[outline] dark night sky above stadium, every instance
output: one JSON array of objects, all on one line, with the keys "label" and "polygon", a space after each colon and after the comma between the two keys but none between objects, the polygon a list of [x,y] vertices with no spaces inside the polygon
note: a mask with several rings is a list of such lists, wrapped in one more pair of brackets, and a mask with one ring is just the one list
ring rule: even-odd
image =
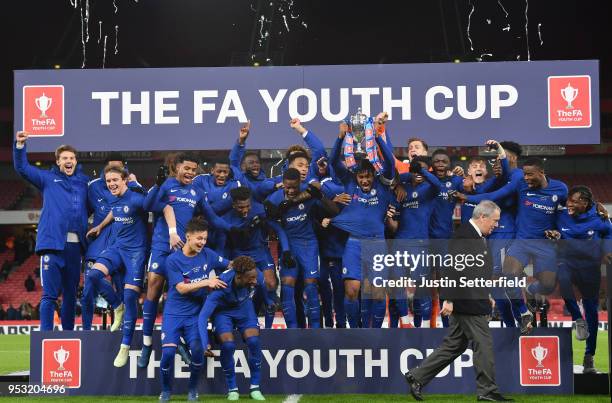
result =
[{"label": "dark night sky above stadium", "polygon": [[[267,57],[276,65],[446,62],[456,59],[464,61],[528,60],[525,26],[525,10],[527,4],[529,56],[531,60],[600,59],[602,96],[612,97],[612,55],[610,43],[612,29],[603,8],[607,1],[593,0],[402,0],[355,1],[337,0],[294,0],[290,11],[289,0],[114,0],[118,11],[115,15],[112,0],[89,0],[90,10],[89,29],[90,39],[86,46],[86,68],[101,68],[104,55],[103,36],[107,35],[105,68],[197,66],[223,66],[252,64],[248,54],[258,48],[259,30],[258,18],[272,2],[276,5],[276,13],[264,29],[269,31],[267,54],[263,45],[257,58],[264,64]],[[85,10],[86,0],[4,0],[0,33],[3,48],[0,75],[0,107],[12,106],[12,69],[51,68],[57,64],[65,68],[80,68],[82,63],[81,26],[80,9],[72,7],[71,2],[79,1]],[[115,25],[119,27],[118,54],[114,54]],[[103,29],[99,44],[99,20]],[[469,20],[471,37],[466,34]],[[285,27],[283,15],[288,19]],[[474,48],[470,49],[470,37]]]}]

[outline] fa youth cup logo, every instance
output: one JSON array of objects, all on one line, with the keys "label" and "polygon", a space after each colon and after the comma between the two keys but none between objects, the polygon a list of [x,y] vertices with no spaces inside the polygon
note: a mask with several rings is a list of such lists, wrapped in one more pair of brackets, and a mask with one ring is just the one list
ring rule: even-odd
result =
[{"label": "fa youth cup logo", "polygon": [[64,87],[61,85],[33,85],[23,87],[23,108],[22,112],[23,122],[23,130],[27,132],[32,136],[64,136]]},{"label": "fa youth cup logo", "polygon": [[548,119],[550,128],[586,128],[591,127],[591,88],[590,76],[552,76],[548,77]]},{"label": "fa youth cup logo", "polygon": [[64,385],[68,388],[79,388],[81,385],[81,339],[44,339],[42,342],[42,384],[49,385],[57,384]]},{"label": "fa youth cup logo", "polygon": [[49,97],[46,96],[44,92],[43,91],[43,95],[37,98],[35,98],[35,104],[36,106],[41,112],[40,118],[47,118],[46,111],[51,107],[53,99]]},{"label": "fa youth cup logo", "polygon": [[576,98],[578,95],[579,90],[577,88],[573,88],[569,82],[567,86],[560,91],[562,98],[567,102],[566,109],[574,109],[572,103]]},{"label": "fa youth cup logo", "polygon": [[64,365],[70,356],[70,352],[66,350],[64,350],[63,346],[60,346],[60,349],[53,352],[54,357],[56,361],[59,365],[57,369],[62,371],[65,370]]},{"label": "fa youth cup logo", "polygon": [[519,340],[520,385],[525,386],[559,386],[561,383],[561,357],[559,343],[559,338],[556,336],[521,336]]},{"label": "fa youth cup logo", "polygon": [[544,347],[543,348],[539,342],[537,346],[531,349],[531,353],[534,359],[536,359],[538,363],[537,363],[536,367],[539,368],[544,368],[544,366],[542,363],[548,354],[548,349]]}]

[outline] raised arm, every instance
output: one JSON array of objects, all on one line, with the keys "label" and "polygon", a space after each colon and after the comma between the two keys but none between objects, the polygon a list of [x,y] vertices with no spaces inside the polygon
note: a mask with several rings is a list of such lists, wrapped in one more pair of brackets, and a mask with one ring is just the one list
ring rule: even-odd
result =
[{"label": "raised arm", "polygon": [[388,144],[383,140],[381,136],[377,136],[376,141],[382,153],[384,159],[383,164],[383,176],[389,180],[393,180],[395,173],[395,168],[394,164],[395,160],[393,153]]},{"label": "raised arm", "polygon": [[26,146],[26,142],[28,138],[28,134],[22,131],[18,131],[16,135],[16,140],[13,149],[13,160],[14,168],[18,174],[31,183],[40,190],[43,190],[44,186],[44,180],[43,173],[41,170],[30,165],[27,159]]},{"label": "raised arm", "polygon": [[246,151],[246,141],[248,137],[250,130],[250,121],[249,121],[240,128],[239,137],[237,141],[232,148],[229,155],[231,167],[232,166],[240,170],[240,164],[243,158]]},{"label": "raised arm", "polygon": [[290,122],[290,127],[294,129],[297,133],[301,135],[304,141],[311,151],[311,159],[316,162],[320,157],[326,156],[325,148],[323,144],[320,140],[315,134],[303,127],[299,119],[293,118]]},{"label": "raised arm", "polygon": [[513,175],[511,181],[506,184],[499,189],[493,192],[471,195],[467,195],[467,202],[477,204],[484,200],[498,201],[516,193],[518,191],[521,178],[517,175]]},{"label": "raised arm", "polygon": [[350,176],[350,174],[346,167],[341,164],[340,155],[342,151],[342,146],[344,138],[348,129],[348,125],[343,122],[340,125],[340,130],[338,138],[336,140],[332,149],[329,163],[333,168],[338,179],[344,183]]}]

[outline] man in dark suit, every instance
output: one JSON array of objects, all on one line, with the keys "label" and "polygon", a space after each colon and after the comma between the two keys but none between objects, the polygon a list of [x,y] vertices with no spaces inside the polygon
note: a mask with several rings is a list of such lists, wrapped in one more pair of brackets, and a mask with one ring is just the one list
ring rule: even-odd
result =
[{"label": "man in dark suit", "polygon": [[[450,325],[448,333],[441,346],[422,362],[420,366],[409,371],[404,375],[410,386],[412,396],[417,400],[423,400],[421,389],[441,371],[465,351],[471,340],[474,353],[473,357],[476,377],[478,401],[510,401],[499,393],[495,380],[493,344],[488,322],[491,311],[489,296],[490,290],[486,287],[469,287],[461,286],[459,281],[462,276],[467,280],[475,280],[479,279],[490,280],[492,276],[492,257],[487,245],[486,237],[497,227],[500,216],[500,208],[492,201],[483,201],[475,207],[471,219],[459,227],[454,233],[449,246],[449,253],[455,257],[455,265],[442,274],[449,282],[456,281],[456,285],[452,285],[440,291],[444,300],[440,314],[450,316]],[[460,255],[464,257],[474,255],[476,264],[469,266],[461,265]]]}]

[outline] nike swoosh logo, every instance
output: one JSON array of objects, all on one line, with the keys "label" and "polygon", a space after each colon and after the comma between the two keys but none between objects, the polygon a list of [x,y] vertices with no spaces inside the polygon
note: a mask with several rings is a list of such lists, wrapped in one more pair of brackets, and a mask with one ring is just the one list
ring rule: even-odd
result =
[{"label": "nike swoosh logo", "polygon": [[173,193],[178,191],[178,189],[171,189],[170,192]]},{"label": "nike swoosh logo", "polygon": [[561,231],[569,231],[569,229],[567,228],[561,228]]},{"label": "nike swoosh logo", "polygon": [[98,201],[99,202],[100,202],[104,200],[105,199],[101,198],[96,200]]},{"label": "nike swoosh logo", "polygon": [[536,194],[534,193],[526,193],[527,196],[536,196]]},{"label": "nike swoosh logo", "polygon": [[63,180],[58,179],[54,179],[54,182],[60,182]]},{"label": "nike swoosh logo", "polygon": [[317,271],[311,271],[310,274],[313,275],[317,273]]}]

